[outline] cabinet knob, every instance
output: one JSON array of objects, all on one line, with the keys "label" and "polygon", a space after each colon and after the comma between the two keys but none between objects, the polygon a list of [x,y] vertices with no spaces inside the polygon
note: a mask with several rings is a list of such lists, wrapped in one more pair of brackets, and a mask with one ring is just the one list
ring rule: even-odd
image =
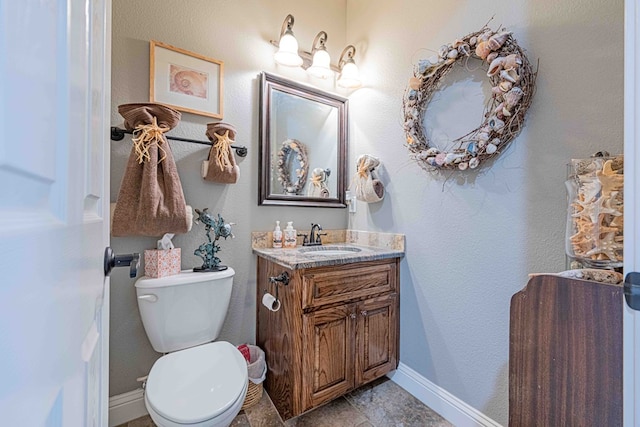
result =
[{"label": "cabinet knob", "polygon": [[361,315],[363,316],[367,316],[367,312],[368,311],[364,310],[362,312],[361,310]]},{"label": "cabinet knob", "polygon": [[351,313],[350,316],[351,319],[355,319],[356,318],[356,314],[355,313]]}]

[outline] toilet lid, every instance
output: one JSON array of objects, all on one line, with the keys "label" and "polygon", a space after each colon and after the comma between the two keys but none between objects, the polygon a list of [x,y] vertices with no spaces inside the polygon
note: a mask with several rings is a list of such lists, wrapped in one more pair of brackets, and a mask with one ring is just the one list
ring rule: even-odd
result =
[{"label": "toilet lid", "polygon": [[177,423],[195,423],[213,418],[227,410],[239,398],[247,382],[247,364],[240,351],[228,342],[215,342],[167,354],[157,360],[151,369],[147,381],[145,391],[147,400],[160,415]]}]

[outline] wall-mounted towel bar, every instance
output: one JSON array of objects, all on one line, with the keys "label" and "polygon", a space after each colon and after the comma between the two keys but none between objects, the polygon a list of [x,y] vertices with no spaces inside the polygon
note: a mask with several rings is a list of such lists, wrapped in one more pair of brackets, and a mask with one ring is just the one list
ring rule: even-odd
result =
[{"label": "wall-mounted towel bar", "polygon": [[[125,134],[132,134],[132,131],[116,127],[111,127],[111,140],[118,141],[122,140]],[[208,141],[202,141],[184,138],[166,135],[165,136],[167,139],[172,140],[201,144],[208,145],[213,145]],[[237,155],[241,157],[245,157],[247,155],[248,151],[247,147],[243,146],[239,146],[231,145],[231,147],[235,149]]]}]

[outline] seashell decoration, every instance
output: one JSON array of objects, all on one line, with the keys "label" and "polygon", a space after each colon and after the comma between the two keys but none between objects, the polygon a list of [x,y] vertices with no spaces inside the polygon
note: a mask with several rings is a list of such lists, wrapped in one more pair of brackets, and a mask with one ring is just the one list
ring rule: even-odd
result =
[{"label": "seashell decoration", "polygon": [[418,69],[417,67],[418,74],[424,74],[429,69],[433,66],[437,64],[432,63],[431,61],[427,59],[423,59],[418,62]]},{"label": "seashell decoration", "polygon": [[479,42],[476,47],[475,52],[477,56],[484,60],[491,52],[491,50],[487,43],[488,42]]},{"label": "seashell decoration", "polygon": [[503,92],[508,92],[513,87],[513,83],[508,81],[502,81],[498,84],[498,88]]},{"label": "seashell decoration", "polygon": [[419,78],[415,77],[411,77],[409,80],[409,87],[412,89],[416,91],[419,90],[422,83],[422,82]]},{"label": "seashell decoration", "polygon": [[491,91],[493,95],[501,98],[503,96],[504,92],[504,91],[501,90],[499,86],[496,86],[492,87]]},{"label": "seashell decoration", "polygon": [[523,90],[519,87],[514,87],[507,93],[504,96],[505,107],[510,110],[519,102],[524,94]]},{"label": "seashell decoration", "polygon": [[489,63],[493,62],[498,56],[500,54],[497,52],[492,52],[487,56],[486,61]]},{"label": "seashell decoration", "polygon": [[466,149],[466,150],[471,156],[475,156],[477,154],[478,150],[478,146],[476,142],[474,141],[470,141],[467,146]]},{"label": "seashell decoration", "polygon": [[505,122],[497,117],[494,116],[490,118],[488,124],[489,122],[490,129],[499,134],[501,134],[505,125]]},{"label": "seashell decoration", "polygon": [[493,50],[496,50],[500,48],[505,43],[508,38],[510,34],[509,32],[502,32],[494,35],[489,38],[488,43],[489,47]]},{"label": "seashell decoration", "polygon": [[513,70],[504,70],[500,71],[500,77],[503,79],[512,83],[517,83],[520,78],[516,70],[512,69]]},{"label": "seashell decoration", "polygon": [[478,42],[488,42],[488,41],[492,36],[494,33],[493,31],[489,30],[488,30],[484,32],[479,36],[478,37]]},{"label": "seashell decoration", "polygon": [[461,45],[457,47],[458,51],[461,55],[470,56],[471,54],[471,49],[469,45],[470,44],[464,43]]},{"label": "seashell decoration", "polygon": [[520,56],[516,54],[511,54],[507,56],[506,56],[504,61],[503,68],[508,71],[511,70],[516,69],[522,64],[522,60]]},{"label": "seashell decoration", "polygon": [[459,159],[463,156],[458,154],[452,153],[448,153],[445,155],[444,162],[446,164],[450,164],[454,163],[456,159]]},{"label": "seashell decoration", "polygon": [[476,137],[479,142],[481,141],[486,142],[490,139],[489,133],[485,132],[480,132]]},{"label": "seashell decoration", "polygon": [[[497,32],[485,27],[480,30],[441,46],[437,54],[416,63],[403,100],[404,118],[403,128],[407,139],[407,145],[414,154],[414,159],[422,162],[434,170],[456,169],[461,171],[478,168],[486,158],[495,156],[505,149],[510,141],[520,132],[524,122],[524,115],[530,104],[535,76],[523,51],[511,37],[511,32],[500,29]],[[430,131],[423,127],[424,114],[434,92],[442,87],[438,82],[460,61],[459,66],[465,66],[469,56],[486,62],[487,69],[486,74],[491,83],[491,94],[486,103],[483,122],[479,126],[462,137],[452,141],[450,151],[441,151],[435,147],[430,146]]]},{"label": "seashell decoration", "polygon": [[490,63],[489,68],[487,72],[487,76],[490,77],[495,75],[499,73],[503,68],[505,61],[506,57],[497,57]]}]

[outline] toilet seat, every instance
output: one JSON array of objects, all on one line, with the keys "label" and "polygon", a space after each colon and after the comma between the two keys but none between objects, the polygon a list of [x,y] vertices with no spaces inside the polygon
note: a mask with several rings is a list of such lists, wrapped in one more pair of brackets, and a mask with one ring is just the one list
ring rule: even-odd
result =
[{"label": "toilet seat", "polygon": [[229,342],[214,342],[167,354],[157,360],[150,371],[145,388],[145,400],[157,414],[169,421],[179,424],[196,424],[216,417],[235,406],[239,398],[246,393],[248,377],[246,361],[240,352]]}]

